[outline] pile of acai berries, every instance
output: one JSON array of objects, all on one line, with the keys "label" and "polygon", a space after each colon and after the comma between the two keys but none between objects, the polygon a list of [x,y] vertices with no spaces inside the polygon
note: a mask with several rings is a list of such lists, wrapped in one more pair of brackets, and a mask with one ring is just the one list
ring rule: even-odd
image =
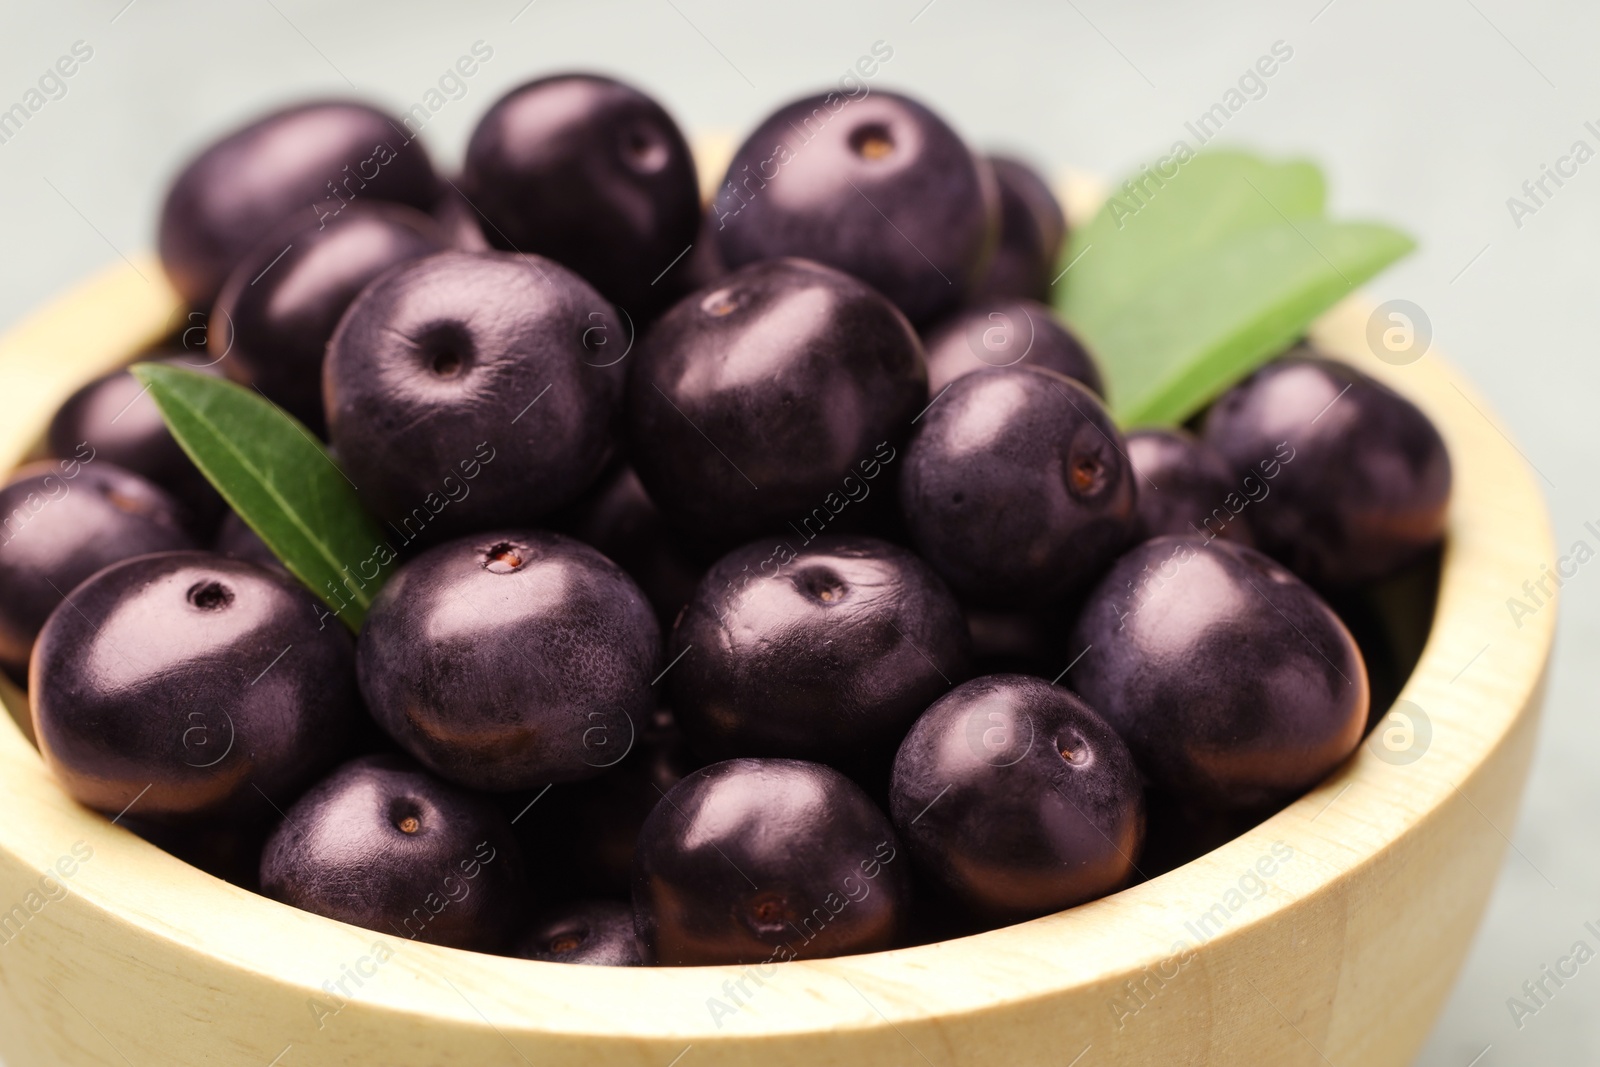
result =
[{"label": "pile of acai berries", "polygon": [[[58,410],[42,458],[0,490],[0,667],[28,688],[39,751],[69,794],[190,862],[279,901],[390,936],[545,960],[618,965],[752,963],[878,951],[1022,921],[1102,897],[1195,856],[1309,789],[1353,754],[1370,722],[1369,666],[1334,602],[1427,561],[1443,534],[1451,471],[1442,438],[1416,406],[1350,367],[1299,346],[1230,389],[1185,429],[1120,430],[1108,414],[1096,359],[1048,306],[1067,230],[1061,207],[1028,165],[974,154],[948,124],[914,99],[864,88],[803,99],[772,114],[741,146],[708,204],[683,134],[656,101],[608,78],[569,74],[530,82],[497,101],[473,132],[459,176],[442,177],[404,123],[364,105],[321,101],[272,114],[210,145],[179,173],[162,210],[159,251],[170,282],[209,327],[148,356],[196,366],[259,391],[323,441],[384,539],[343,564],[345,587],[311,590],[297,581],[197,470],[127,370],[87,383]],[[354,638],[355,592],[376,593]]]}]

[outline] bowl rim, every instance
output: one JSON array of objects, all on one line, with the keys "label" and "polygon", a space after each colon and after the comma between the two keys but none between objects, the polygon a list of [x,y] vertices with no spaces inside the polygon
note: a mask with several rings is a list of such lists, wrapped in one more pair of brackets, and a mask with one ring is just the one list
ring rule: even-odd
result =
[{"label": "bowl rim", "polygon": [[[1364,344],[1371,307],[1354,297],[1326,314],[1311,331],[1314,343],[1408,396],[1433,418],[1449,445],[1456,476],[1434,625],[1402,697],[1432,716],[1433,743],[1415,764],[1386,763],[1368,742],[1326,780],[1262,824],[1189,864],[1101,900],[1029,922],[949,941],[864,955],[777,965],[633,969],[576,967],[482,955],[406,941],[307,914],[214,879],[66,799],[17,725],[0,715],[0,793],[30,817],[0,820],[0,867],[47,872],[71,842],[91,842],[94,856],[72,879],[70,893],[107,920],[190,956],[302,992],[310,1003],[332,996],[324,982],[386,943],[392,953],[361,1002],[383,1012],[427,1017],[443,1025],[492,1027],[503,1035],[564,1035],[625,1041],[718,1042],[739,1037],[878,1029],[937,1017],[945,1020],[1058,997],[1077,988],[1185,964],[1184,952],[1260,930],[1300,902],[1349,880],[1458,795],[1536,704],[1534,699],[1553,641],[1556,611],[1541,609],[1510,630],[1500,601],[1555,554],[1545,504],[1520,454],[1475,393],[1433,353],[1406,367],[1381,363]],[[183,311],[153,260],[143,259],[92,278],[0,337],[0,367],[21,417],[0,427],[0,458],[9,470],[38,438],[50,410],[86,377],[117,364],[182,323]],[[1220,904],[1227,916],[1214,935],[1183,944],[1215,915]],[[1278,857],[1258,896],[1243,880]]]}]

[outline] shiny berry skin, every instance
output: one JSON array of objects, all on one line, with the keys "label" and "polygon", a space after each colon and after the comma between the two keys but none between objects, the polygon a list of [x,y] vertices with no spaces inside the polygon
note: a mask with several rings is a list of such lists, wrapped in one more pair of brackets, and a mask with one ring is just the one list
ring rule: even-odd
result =
[{"label": "shiny berry skin", "polygon": [[609,767],[649,716],[654,704],[651,683],[659,671],[660,636],[649,602],[622,570],[590,547],[560,535],[533,531],[493,531],[437,545],[400,566],[375,598],[360,635],[358,653],[360,687],[373,717],[400,746],[441,776],[475,789],[510,791],[593,777]]},{"label": "shiny berry skin", "polygon": [[675,966],[815,959],[891,948],[904,926],[909,904],[909,873],[892,825],[861,788],[824,765],[793,760],[740,758],[711,765],[685,778],[663,798],[644,825],[635,859],[633,900],[636,928],[648,961]]},{"label": "shiny berry skin", "polygon": [[444,782],[397,755],[360,757],[341,766],[292,806],[263,849],[260,877],[263,894],[297,908],[370,930],[426,943],[493,952],[508,945],[518,921],[532,903],[526,890],[523,859],[504,815],[487,799]]},{"label": "shiny berry skin", "polygon": [[1083,653],[1069,675],[1070,685],[1119,732],[1152,784],[1208,809],[1243,809],[1289,799],[1322,779],[1357,747],[1365,727],[1369,704],[1368,676],[1355,642],[1339,618],[1310,587],[1260,552],[1219,539],[1163,537],[1144,542],[1117,561],[1087,600],[1070,639],[1074,654]]},{"label": "shiny berry skin", "polygon": [[961,375],[990,367],[1035,366],[1053,370],[1079,382],[1098,396],[1105,392],[1096,362],[1083,344],[1046,305],[1027,299],[993,299],[974,302],[942,322],[925,337],[930,399]]},{"label": "shiny berry skin", "polygon": [[502,253],[446,252],[399,266],[373,283],[351,304],[329,344],[324,369],[324,393],[331,440],[367,506],[409,536],[432,540],[506,524],[531,523],[576,498],[604,468],[615,447],[625,369],[621,361],[626,344],[609,305],[581,278],[548,259]]},{"label": "shiny berry skin", "polygon": [[89,808],[116,814],[136,802],[138,816],[159,821],[272,818],[272,804],[285,805],[342,755],[360,714],[351,637],[339,625],[322,625],[323,608],[304,588],[282,574],[208,553],[190,551],[139,556],[101,571],[74,591],[70,602],[55,610],[39,635],[30,674],[35,729],[42,755],[68,793]]},{"label": "shiny berry skin", "polygon": [[1316,587],[1333,588],[1361,584],[1395,572],[1441,540],[1445,532],[1451,484],[1451,464],[1443,439],[1426,415],[1399,394],[1353,368],[1302,349],[1267,366],[1217,400],[1205,417],[1202,438],[1224,456],[1236,476],[1263,478],[1277,470],[1269,496],[1250,507],[1249,521],[1260,547]]},{"label": "shiny berry skin", "polygon": [[1248,522],[1253,501],[1271,493],[1271,482],[1255,471],[1242,482],[1235,478],[1226,461],[1215,450],[1184,429],[1138,429],[1126,435],[1126,452],[1133,465],[1138,492],[1138,540],[1164,535],[1222,537],[1247,545],[1255,543]]},{"label": "shiny berry skin", "polygon": [[974,679],[939,699],[918,719],[896,754],[890,801],[895,825],[922,871],[975,915],[996,924],[1020,921],[1083,903],[1122,888],[1134,871],[1144,832],[1143,783],[1125,744],[1104,720],[1073,694],[1042,679],[1020,675],[993,675]]},{"label": "shiny berry skin", "polygon": [[[212,528],[226,507],[221,498],[172,437],[152,397],[127,369],[118,369],[92,380],[75,391],[54,413],[47,435],[49,454],[63,461],[92,455],[95,462],[108,462],[147,479],[177,498],[190,513],[193,528],[203,532]],[[203,353],[141,357],[150,361],[216,375],[221,373]]]},{"label": "shiny berry skin", "polygon": [[444,250],[449,242],[442,228],[425,214],[398,205],[357,202],[326,223],[311,221],[289,231],[282,230],[243,259],[230,274],[219,295],[212,315],[208,351],[221,355],[220,365],[233,380],[256,388],[319,435],[326,433],[322,399],[322,366],[326,347],[344,311],[367,284],[394,265]]},{"label": "shiny berry skin", "polygon": [[333,219],[354,201],[393,201],[427,211],[438,195],[438,181],[421,142],[408,137],[400,120],[361,103],[322,101],[299,105],[267,115],[216,140],[189,161],[175,177],[163,204],[159,227],[159,251],[168,279],[191,307],[208,308],[234,266],[286,220],[297,216],[309,224]]},{"label": "shiny berry skin", "polygon": [[959,306],[980,280],[998,233],[998,198],[993,177],[943,119],[912,99],[882,91],[852,98],[838,93],[799,99],[769,116],[740,147],[710,208],[720,256],[731,269],[782,256],[806,257],[852,274],[884,294],[920,327]]},{"label": "shiny berry skin", "polygon": [[702,216],[695,167],[690,148],[673,120],[660,105],[637,89],[606,77],[566,73],[537,80],[510,91],[489,109],[470,137],[462,180],[463,190],[485,218],[481,229],[494,247],[546,256],[574,270],[642,326],[681,293],[667,269],[695,240]]},{"label": "shiny berry skin", "polygon": [[727,548],[763,532],[803,527],[812,536],[837,513],[857,517],[866,507],[846,500],[871,491],[861,487],[894,460],[913,419],[928,400],[922,346],[906,319],[885,299],[852,277],[815,263],[788,259],[750,265],[685,298],[658,321],[639,349],[629,383],[628,413],[634,466],[649,495],[676,526]]},{"label": "shiny berry skin", "polygon": [[976,602],[1002,606],[1042,605],[1087,587],[1128,543],[1136,516],[1135,486],[1121,436],[1098,399],[1081,385],[1049,370],[1023,366],[979,371],[959,377],[920,418],[901,471],[900,496],[903,515],[917,549],[958,593]]},{"label": "shiny berry skin", "polygon": [[762,539],[729,554],[710,569],[674,627],[667,658],[683,655],[667,676],[673,712],[695,751],[712,760],[741,755],[808,759],[851,771],[888,763],[900,738],[926,706],[968,675],[972,646],[959,604],[936,574],[909,550],[871,537],[825,535],[794,550]]},{"label": "shiny berry skin", "polygon": [[31,647],[47,617],[77,585],[105,566],[142,554],[193,548],[195,543],[186,529],[187,513],[170,495],[137,475],[96,458],[92,451],[79,451],[78,457],[32,464],[17,470],[0,491],[0,668],[18,680],[26,675]]},{"label": "shiny berry skin", "polygon": [[522,958],[549,962],[606,966],[641,966],[642,960],[634,928],[632,907],[628,904],[607,900],[591,900],[564,905],[539,917],[517,941],[513,954]]},{"label": "shiny berry skin", "polygon": [[1045,180],[1030,166],[1014,158],[995,156],[988,159],[998,187],[1000,214],[1000,234],[997,248],[978,292],[986,298],[1009,297],[1048,301],[1067,234],[1067,223],[1062,209]]}]

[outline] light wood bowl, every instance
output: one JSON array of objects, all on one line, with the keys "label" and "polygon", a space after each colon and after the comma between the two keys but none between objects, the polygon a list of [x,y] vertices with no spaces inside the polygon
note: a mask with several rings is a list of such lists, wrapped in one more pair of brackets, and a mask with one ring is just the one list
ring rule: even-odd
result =
[{"label": "light wood bowl", "polygon": [[[1555,554],[1543,500],[1517,451],[1485,412],[1486,404],[1434,354],[1403,368],[1378,362],[1364,341],[1369,308],[1351,300],[1316,325],[1316,341],[1418,402],[1445,435],[1455,468],[1455,488],[1435,626],[1403,695],[1431,719],[1431,745],[1414,764],[1381,760],[1367,744],[1324,784],[1251,831],[1180,869],[1099,901],[1029,923],[936,945],[770,968],[608,969],[519,961],[417,944],[304,914],[211,878],[74,804],[54,783],[20,729],[0,715],[0,1053],[9,1067],[415,1065],[890,1067],[1236,1064],[1375,1066],[1408,1064],[1430,1029],[1472,937],[1505,854],[1532,752],[1541,686],[1557,614],[1551,604],[1514,627],[1503,604]],[[95,277],[0,339],[0,375],[12,414],[0,427],[0,470],[26,454],[57,404],[81,381],[126,359],[180,321],[177,302],[153,261]]]}]

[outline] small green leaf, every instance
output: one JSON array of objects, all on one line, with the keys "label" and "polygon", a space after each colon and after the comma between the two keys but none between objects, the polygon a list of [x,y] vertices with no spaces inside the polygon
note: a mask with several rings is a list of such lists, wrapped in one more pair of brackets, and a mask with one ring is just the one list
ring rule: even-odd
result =
[{"label": "small green leaf", "polygon": [[299,422],[254,392],[220,378],[169,365],[140,362],[131,371],[149,390],[176,440],[227,502],[294,574],[354,631],[358,629],[394,558],[381,532],[360,505],[354,488],[320,444]]},{"label": "small green leaf", "polygon": [[1076,233],[1063,262],[1075,264],[1062,285],[1059,309],[1100,358],[1114,415],[1124,426],[1179,423],[1299,337],[1316,317],[1415,246],[1407,236],[1382,225],[1332,222],[1324,217],[1325,186],[1319,170],[1307,162],[1276,164],[1238,153],[1211,152],[1195,156],[1159,185],[1144,172],[1113,192],[1096,217]]}]

